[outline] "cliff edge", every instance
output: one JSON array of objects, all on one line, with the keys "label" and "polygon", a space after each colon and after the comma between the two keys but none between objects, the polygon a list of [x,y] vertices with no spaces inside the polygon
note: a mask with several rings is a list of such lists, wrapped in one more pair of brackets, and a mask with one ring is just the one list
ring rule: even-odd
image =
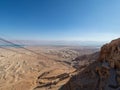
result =
[{"label": "cliff edge", "polygon": [[79,72],[69,80],[69,82],[67,83],[58,90],[120,90],[120,38],[113,40],[109,43],[102,46],[100,52],[98,59],[92,63],[88,65],[85,69],[81,71],[82,70],[78,70]]}]

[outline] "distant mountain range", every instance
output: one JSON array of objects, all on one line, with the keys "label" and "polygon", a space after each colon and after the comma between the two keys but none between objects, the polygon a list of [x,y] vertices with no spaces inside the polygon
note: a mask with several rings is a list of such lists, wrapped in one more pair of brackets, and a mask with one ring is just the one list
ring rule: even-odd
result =
[{"label": "distant mountain range", "polygon": [[[58,45],[62,46],[60,45],[71,46],[96,46],[100,47],[101,46],[105,43],[107,42],[90,41],[50,41],[36,40],[11,40],[9,41],[19,45],[26,46],[33,46],[46,45]],[[5,46],[11,46],[11,44],[9,43],[5,43],[7,42],[0,41],[0,45]]]}]

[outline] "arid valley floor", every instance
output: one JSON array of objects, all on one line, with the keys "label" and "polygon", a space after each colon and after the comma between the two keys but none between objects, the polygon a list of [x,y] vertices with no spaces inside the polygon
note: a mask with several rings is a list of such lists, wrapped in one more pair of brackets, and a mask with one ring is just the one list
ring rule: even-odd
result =
[{"label": "arid valley floor", "polygon": [[[76,71],[77,65],[78,63],[74,61],[78,56],[82,59],[84,59],[86,53],[87,54],[89,59],[89,56],[88,54],[91,54],[98,51],[100,49],[93,47],[85,47],[63,46],[38,46],[34,47],[24,47],[27,48],[26,50],[21,48],[3,47],[0,48],[0,90],[57,90],[68,81],[71,77],[77,73]],[[86,60],[81,60],[81,61],[79,64],[84,67],[85,66],[89,65],[92,61]]]}]

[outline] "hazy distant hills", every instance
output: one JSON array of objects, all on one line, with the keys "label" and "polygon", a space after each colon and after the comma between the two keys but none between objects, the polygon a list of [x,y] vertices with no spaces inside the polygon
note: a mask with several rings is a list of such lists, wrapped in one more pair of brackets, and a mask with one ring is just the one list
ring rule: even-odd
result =
[{"label": "hazy distant hills", "polygon": [[[33,45],[32,46],[47,45],[49,46],[50,45],[61,45],[74,46],[95,46],[99,47],[103,45],[105,42],[89,41],[50,41],[44,40],[46,41],[42,40],[9,40],[12,42],[16,44],[27,46],[25,45],[29,46]],[[7,45],[7,46],[11,45],[11,44],[1,41],[0,40],[0,45]]]}]

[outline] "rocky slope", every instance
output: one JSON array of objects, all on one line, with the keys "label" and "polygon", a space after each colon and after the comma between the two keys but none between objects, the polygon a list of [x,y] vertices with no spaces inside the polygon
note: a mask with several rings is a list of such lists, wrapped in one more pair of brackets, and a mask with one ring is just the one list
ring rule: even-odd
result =
[{"label": "rocky slope", "polygon": [[95,61],[90,64],[83,70],[81,71],[80,69],[82,68],[78,68],[78,70],[79,72],[70,79],[67,84],[66,84],[59,89],[60,90],[120,90],[120,38],[112,41],[108,44],[104,45],[101,49],[100,54],[97,60],[98,61]]},{"label": "rocky slope", "polygon": [[[92,53],[99,50],[94,49],[90,50],[88,47],[88,49],[86,48],[82,49],[84,48],[79,49],[81,48],[70,48],[68,46],[66,50],[65,48],[63,49],[59,48],[59,51],[58,49],[56,50],[52,49],[48,50],[50,52],[45,53],[49,55],[51,53],[53,54],[51,55],[58,56],[58,58],[60,58],[56,61],[63,65],[63,66],[61,67],[59,67],[61,65],[58,65],[58,66],[56,69],[48,70],[45,71],[38,76],[37,81],[36,80],[37,86],[33,89],[36,90],[57,90],[68,81],[69,81],[69,80],[72,76],[76,74],[77,71],[76,68],[82,68],[80,67],[84,68],[91,62],[93,62],[95,58],[97,53],[91,54]],[[63,60],[59,60],[61,58],[63,58]],[[66,67],[68,67],[68,69],[66,68],[66,69],[64,68]],[[64,65],[65,67],[64,67],[63,67]],[[83,55],[84,54],[86,55]],[[77,57],[78,56],[80,57]],[[76,57],[78,58],[75,58]],[[79,67],[76,67],[77,66]]]},{"label": "rocky slope", "polygon": [[92,53],[98,49],[93,48],[89,48],[65,46],[61,46],[57,47],[53,46],[34,46],[36,47],[27,46],[23,47],[27,49],[25,49],[16,47],[18,48],[2,46],[0,48],[0,90],[56,90],[66,83],[76,71],[75,68],[71,67],[71,60],[77,56],[77,55],[79,56],[84,54],[88,54]]},{"label": "rocky slope", "polygon": [[99,52],[96,52],[91,54],[87,54],[80,56],[77,57],[73,60],[72,60],[71,64],[72,62],[72,66],[78,70],[81,70],[81,68],[84,68],[95,61],[96,61],[96,58],[97,60],[99,56]]}]

